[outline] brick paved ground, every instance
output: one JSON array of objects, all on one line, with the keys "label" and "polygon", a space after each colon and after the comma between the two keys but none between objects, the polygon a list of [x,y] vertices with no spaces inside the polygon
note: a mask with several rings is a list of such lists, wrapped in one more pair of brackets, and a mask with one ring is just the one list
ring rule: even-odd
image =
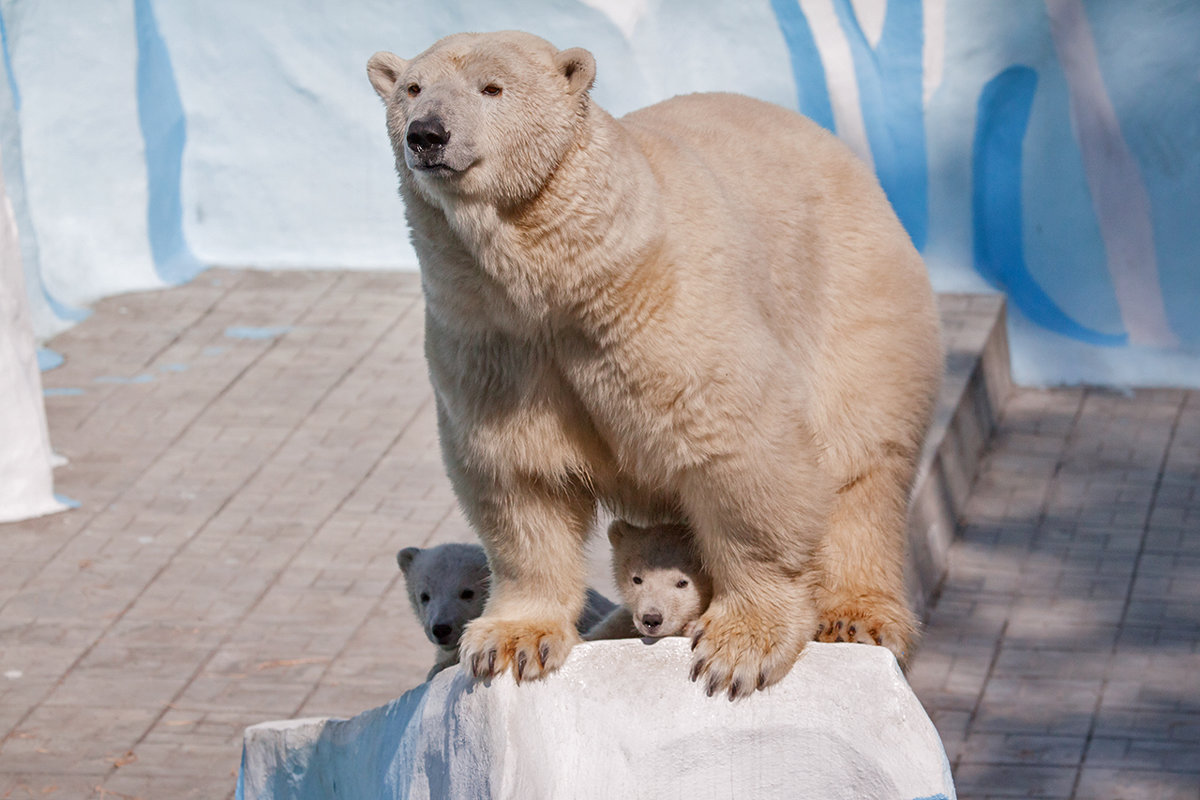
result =
[{"label": "brick paved ground", "polygon": [[1008,403],[967,505],[965,525],[951,551],[949,573],[909,679],[941,732],[954,769],[960,797],[1200,798],[1200,392],[1143,391],[1127,396],[1096,390],[1019,391]]},{"label": "brick paved ground", "polygon": [[[407,607],[393,556],[401,546],[473,539],[454,506],[441,468],[421,353],[421,308],[415,276],[365,273],[266,273],[213,270],[184,287],[102,301],[93,317],[52,342],[67,364],[44,375],[52,442],[71,462],[56,472],[57,490],[81,503],[76,511],[0,527],[0,797],[222,798],[231,796],[244,726],[269,719],[352,714],[393,698],[421,681],[433,655]],[[1200,401],[1182,393],[1149,393],[1130,398],[1072,391],[1017,394],[970,505],[967,529],[911,679],[942,729],[965,796],[1010,793],[1061,797],[1133,786],[1127,797],[1152,796],[1155,785],[1197,797],[1199,540],[1187,536],[1200,515]],[[592,557],[592,584],[611,593],[599,541]]]}]

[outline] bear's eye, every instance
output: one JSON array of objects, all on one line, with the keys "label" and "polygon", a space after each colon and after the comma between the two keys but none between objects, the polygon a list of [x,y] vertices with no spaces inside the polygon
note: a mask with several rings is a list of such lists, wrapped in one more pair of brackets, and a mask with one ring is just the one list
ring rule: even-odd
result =
[{"label": "bear's eye", "polygon": [[415,97],[420,94],[421,89],[419,85],[414,83],[408,85],[407,92],[410,97]]},{"label": "bear's eye", "polygon": [[462,591],[460,595],[461,599],[466,600],[470,600],[474,597],[475,593],[472,589],[467,589]]},{"label": "bear's eye", "polygon": [[680,579],[676,584],[676,588],[683,589],[688,586],[688,581],[685,579]]},{"label": "bear's eye", "polygon": [[636,585],[640,585],[643,582],[641,577],[635,576],[632,579],[632,583]]},{"label": "bear's eye", "polygon": [[427,604],[430,600],[430,595],[427,593],[422,593],[420,596],[420,600],[422,604]]},{"label": "bear's eye", "polygon": [[502,88],[494,84],[487,84],[482,90],[483,95],[491,97],[499,97],[502,93]]}]

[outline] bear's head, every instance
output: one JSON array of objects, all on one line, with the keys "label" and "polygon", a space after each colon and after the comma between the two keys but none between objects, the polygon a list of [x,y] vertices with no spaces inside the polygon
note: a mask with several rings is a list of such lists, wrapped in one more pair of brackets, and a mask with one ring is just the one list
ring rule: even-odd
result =
[{"label": "bear's head", "polygon": [[588,93],[595,75],[595,60],[586,50],[575,48],[560,51],[540,37],[516,31],[486,34],[457,34],[444,38],[410,61],[384,51],[372,55],[367,64],[369,80],[386,105],[389,133],[402,183],[408,180],[429,201],[439,205],[462,198],[504,207],[515,205],[536,196],[580,135],[588,106]]},{"label": "bear's head", "polygon": [[456,648],[466,624],[482,614],[488,595],[490,573],[485,552],[481,546],[466,544],[445,544],[430,548],[406,547],[397,553],[397,562],[404,575],[409,600],[429,640],[445,649]]},{"label": "bear's head", "polygon": [[686,526],[668,524],[639,528],[617,519],[609,527],[608,535],[613,551],[614,578],[625,605],[631,613],[635,627],[643,636],[656,637],[690,634],[692,625],[708,607],[712,593],[711,579],[703,569],[693,543],[690,530]]}]

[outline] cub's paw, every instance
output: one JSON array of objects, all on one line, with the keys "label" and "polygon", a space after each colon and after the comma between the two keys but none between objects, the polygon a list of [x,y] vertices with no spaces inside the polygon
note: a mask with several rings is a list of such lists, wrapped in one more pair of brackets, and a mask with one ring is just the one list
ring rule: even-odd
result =
[{"label": "cub's paw", "polygon": [[573,623],[548,620],[516,620],[481,617],[468,624],[460,643],[460,660],[475,679],[492,678],[511,668],[517,682],[538,678],[560,667],[565,661],[570,651],[581,639]]},{"label": "cub's paw", "polygon": [[822,613],[814,640],[824,642],[844,642],[870,644],[882,646],[892,651],[902,666],[905,662],[914,632],[914,626],[907,611],[886,611],[880,612],[861,607],[841,607]]},{"label": "cub's paw", "polygon": [[714,603],[694,625],[692,635],[693,661],[690,674],[691,681],[702,684],[709,697],[726,691],[731,701],[747,696],[757,689],[762,689],[779,681],[789,672],[805,643],[802,626],[754,612],[725,610]]}]

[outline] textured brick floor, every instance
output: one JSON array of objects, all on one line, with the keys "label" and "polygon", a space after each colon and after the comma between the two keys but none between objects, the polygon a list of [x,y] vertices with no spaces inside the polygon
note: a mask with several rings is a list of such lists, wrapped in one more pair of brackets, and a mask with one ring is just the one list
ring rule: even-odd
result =
[{"label": "textured brick floor", "polygon": [[[75,511],[0,527],[0,797],[225,798],[232,794],[243,726],[270,719],[353,714],[391,699],[421,681],[433,654],[407,606],[393,555],[399,547],[473,538],[456,510],[440,462],[421,350],[421,306],[415,275],[360,273],[268,273],[213,270],[184,287],[102,301],[93,317],[52,342],[67,364],[43,375],[52,442],[71,462],[56,472],[56,489],[81,504]],[[1016,394],[971,501],[966,529],[911,679],[943,732],[964,795],[1197,797],[1200,730],[1197,597],[1200,586],[1200,451],[1200,401],[1182,393],[1143,393],[1130,398],[1078,391]],[[592,557],[592,583],[612,593],[599,540]],[[948,330],[972,329],[965,316]]]},{"label": "textured brick floor", "polygon": [[940,731],[954,767],[959,797],[1200,798],[1200,394],[1178,391],[1140,391],[1132,395],[1077,389],[1049,391],[1020,390],[1008,403],[967,505],[964,528],[951,550],[949,574],[909,678]]}]

